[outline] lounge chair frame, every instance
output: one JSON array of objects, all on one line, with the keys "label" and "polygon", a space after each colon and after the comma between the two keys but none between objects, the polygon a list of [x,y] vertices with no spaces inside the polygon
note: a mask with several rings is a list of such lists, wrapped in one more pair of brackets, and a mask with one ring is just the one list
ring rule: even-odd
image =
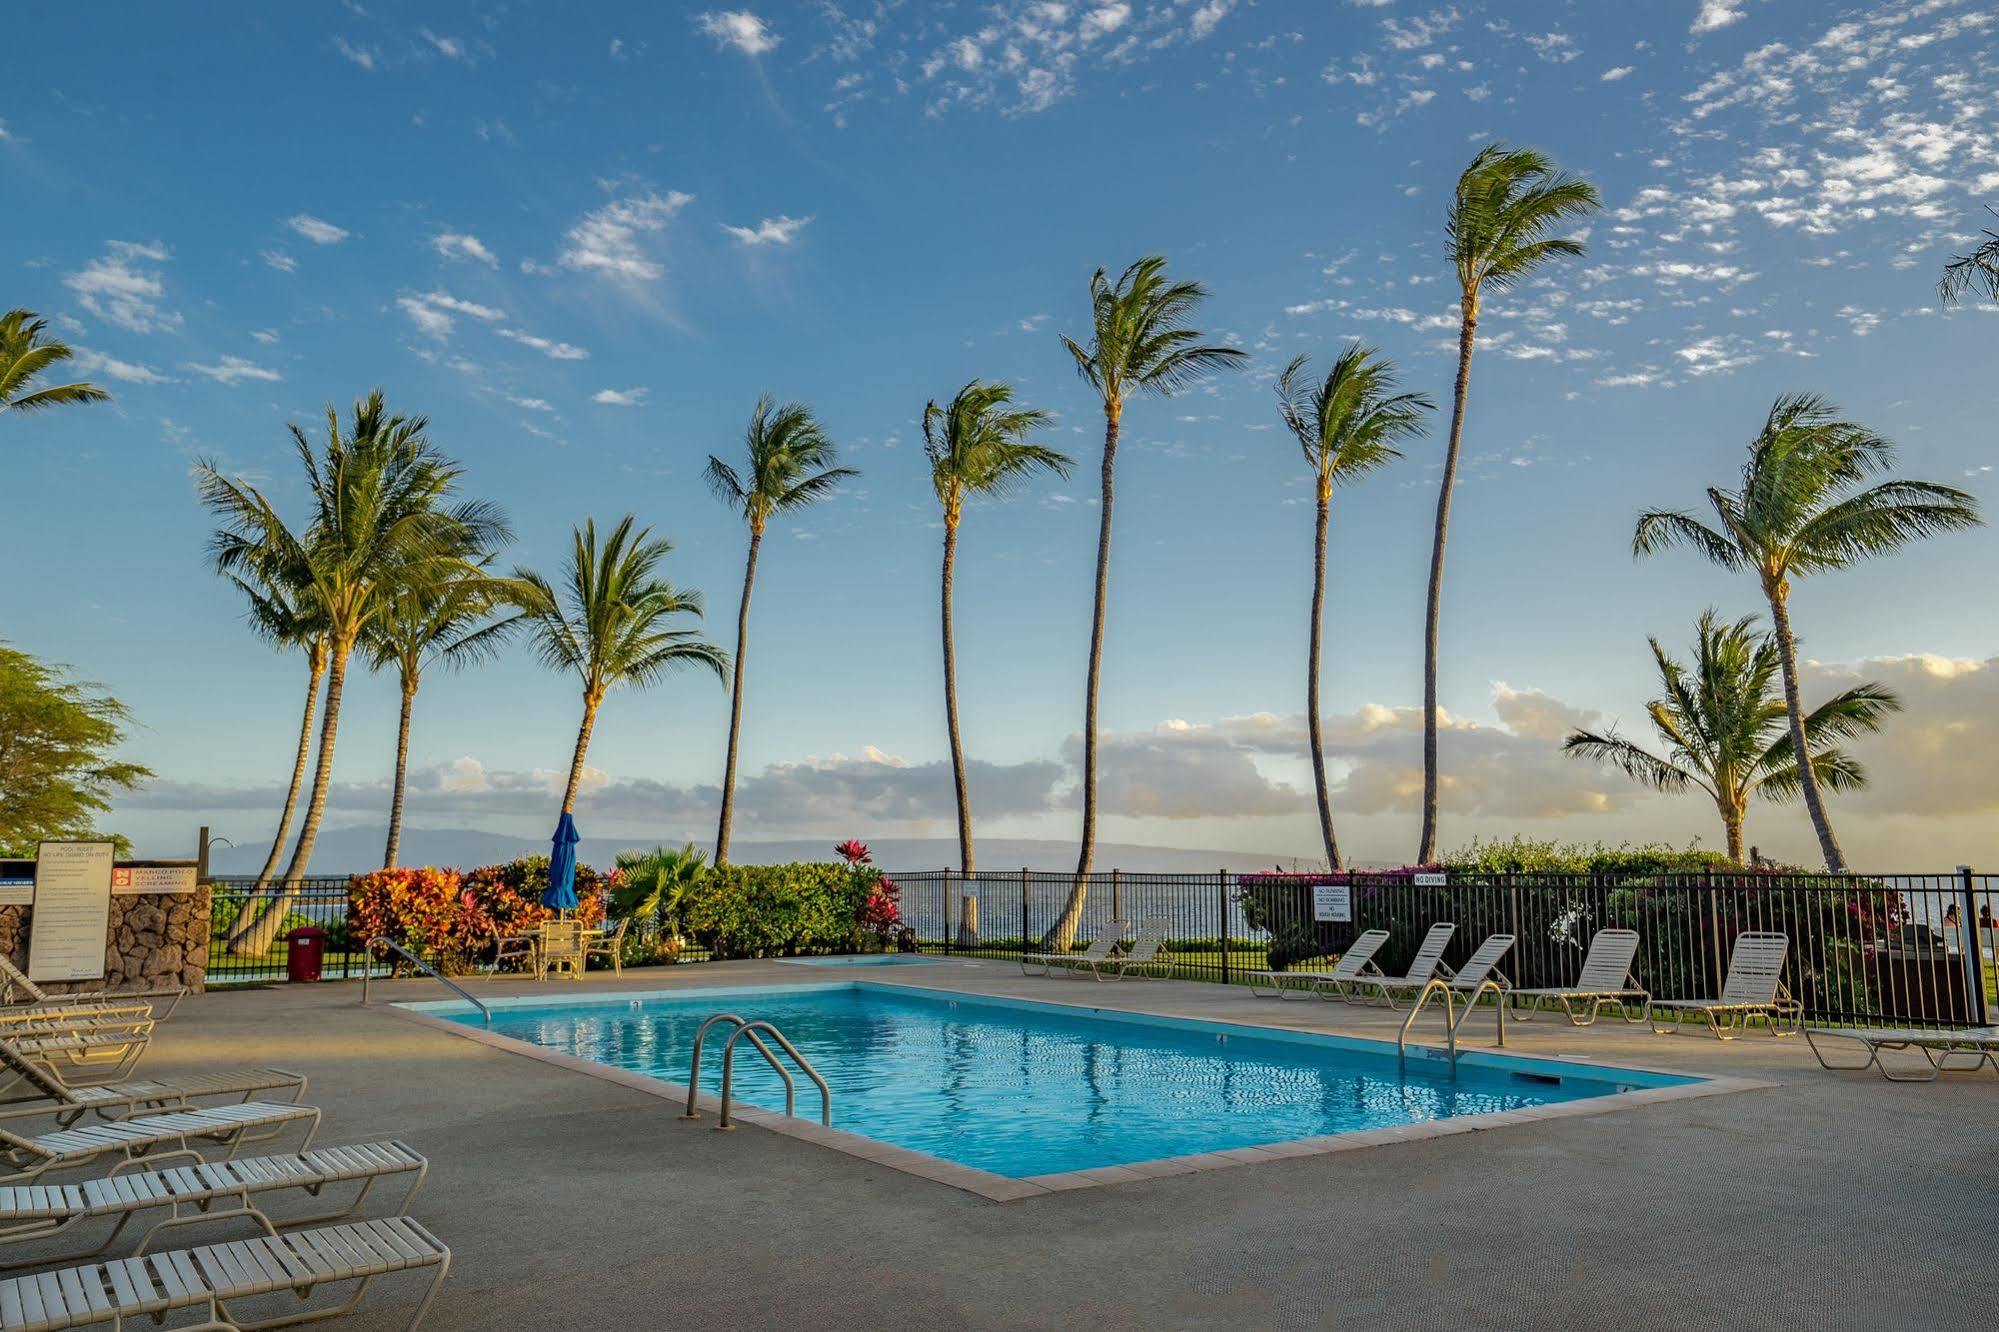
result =
[{"label": "lounge chair frame", "polygon": [[[1803,1032],[1805,1040],[1821,1067],[1831,1071],[1863,1071],[1876,1068],[1889,1082],[1935,1082],[1943,1072],[1975,1072],[1988,1064],[1999,1072],[1999,1026],[1951,1029],[1916,1029],[1814,1028],[1807,1026]],[[1857,1042],[1867,1055],[1859,1063],[1834,1062],[1819,1044],[1821,1040]],[[1882,1058],[1883,1052],[1914,1050],[1924,1057],[1919,1072],[1898,1072]],[[1952,1060],[1969,1054],[1970,1064],[1952,1064]]]},{"label": "lounge chair frame", "polygon": [[1721,996],[1717,999],[1654,1000],[1649,1022],[1654,1034],[1678,1033],[1687,1025],[1676,1018],[1662,1022],[1657,1012],[1700,1015],[1711,1034],[1721,1040],[1735,1039],[1761,1021],[1770,1036],[1798,1035],[1803,1029],[1803,1005],[1791,995],[1781,976],[1788,949],[1788,935],[1773,931],[1746,931],[1736,936]]},{"label": "lounge chair frame", "polygon": [[32,1183],[47,1173],[91,1165],[109,1156],[121,1157],[112,1173],[140,1163],[147,1169],[169,1160],[186,1158],[199,1165],[207,1160],[193,1143],[210,1142],[228,1148],[220,1160],[232,1160],[253,1132],[266,1138],[265,1129],[303,1124],[306,1129],[300,1151],[308,1150],[320,1124],[320,1110],[311,1106],[247,1102],[231,1105],[168,1112],[123,1120],[103,1121],[26,1138],[0,1128],[0,1170],[11,1168],[11,1173],[0,1174],[0,1185]]},{"label": "lounge chair frame", "polygon": [[[74,1008],[79,1005],[102,1003],[122,1004],[143,1001],[167,1001],[166,1011],[151,1014],[156,1021],[163,1021],[170,1017],[190,991],[185,987],[159,987],[151,989],[81,991],[53,993],[44,990],[8,958],[0,955],[0,1004],[23,1008],[49,1006]],[[17,993],[27,995],[26,999],[16,998]]]},{"label": "lounge chair frame", "polygon": [[1165,917],[1151,917],[1141,921],[1137,937],[1120,953],[1114,952],[1109,957],[1077,965],[1078,973],[1086,967],[1096,980],[1103,981],[1106,970],[1121,980],[1134,975],[1147,979],[1170,978],[1172,963],[1162,950],[1173,921]]},{"label": "lounge chair frame", "polygon": [[1405,973],[1392,978],[1376,968],[1339,987],[1343,999],[1373,1002],[1376,998],[1393,1010],[1398,1007],[1397,994],[1419,995],[1440,970],[1448,977],[1453,974],[1441,957],[1457,927],[1451,922],[1436,922],[1431,925]]},{"label": "lounge chair frame", "polygon": [[276,1095],[289,1091],[290,1105],[301,1101],[308,1081],[304,1074],[276,1068],[254,1068],[218,1071],[105,1085],[72,1086],[53,1067],[22,1051],[15,1043],[0,1038],[0,1065],[15,1075],[5,1090],[24,1085],[33,1093],[30,1098],[0,1101],[0,1121],[50,1115],[59,1127],[69,1127],[89,1113],[108,1119],[194,1107],[198,1098],[234,1096],[244,1103],[256,1096],[273,1103]]},{"label": "lounge chair frame", "polygon": [[1114,919],[1103,923],[1081,953],[1024,953],[1019,961],[1024,975],[1036,975],[1030,968],[1036,965],[1041,966],[1040,976],[1051,977],[1057,967],[1072,971],[1109,958],[1112,950],[1119,945],[1130,928],[1129,922],[1122,919]]},{"label": "lounge chair frame", "polygon": [[[1344,986],[1370,973],[1380,974],[1373,964],[1373,955],[1391,937],[1387,929],[1370,929],[1360,934],[1338,957],[1333,967],[1325,972],[1257,970],[1243,973],[1251,995],[1255,997],[1272,997],[1282,1000],[1291,992],[1317,994],[1321,999],[1344,998]],[[1285,982],[1296,980],[1305,981],[1303,988],[1295,988]],[[1266,996],[1263,992],[1266,986],[1271,993]]]},{"label": "lounge chair frame", "polygon": [[1514,1021],[1527,1022],[1550,1002],[1559,1003],[1562,1014],[1575,1027],[1591,1026],[1605,1009],[1615,1009],[1624,1021],[1631,1024],[1650,1020],[1653,996],[1638,981],[1633,967],[1640,938],[1635,930],[1614,928],[1598,930],[1593,937],[1575,985],[1508,990],[1508,995]]}]

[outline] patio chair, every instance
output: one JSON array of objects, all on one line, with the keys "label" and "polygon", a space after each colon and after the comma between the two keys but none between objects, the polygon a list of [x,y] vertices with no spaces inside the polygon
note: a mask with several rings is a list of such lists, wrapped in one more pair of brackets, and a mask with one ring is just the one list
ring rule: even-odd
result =
[{"label": "patio chair", "polygon": [[[150,1022],[139,1028],[100,1031],[36,1030],[11,1029],[1,1033],[22,1052],[61,1074],[64,1081],[72,1087],[102,1085],[126,1080],[150,1045]],[[11,1089],[13,1083],[0,1084],[0,1095]]]},{"label": "patio chair", "polygon": [[1081,953],[1027,953],[1021,957],[1022,974],[1033,975],[1029,968],[1037,964],[1043,967],[1042,976],[1052,976],[1056,967],[1074,969],[1107,960],[1130,927],[1127,921],[1111,920],[1104,923]]},{"label": "patio chair", "polygon": [[[297,1105],[308,1083],[305,1075],[275,1068],[247,1068],[103,1085],[72,1086],[45,1058],[29,1055],[13,1042],[0,1038],[0,1063],[14,1078],[0,1089],[0,1120],[45,1115],[53,1116],[58,1125],[66,1128],[92,1111],[105,1118],[169,1109],[191,1108],[198,1097],[236,1096],[244,1102],[260,1094],[290,1092],[290,1102]],[[25,1095],[11,1095],[18,1088],[25,1089]]]},{"label": "patio chair", "polygon": [[495,942],[494,966],[496,971],[504,969],[504,965],[510,961],[521,963],[523,971],[535,973],[539,979],[539,946],[541,935],[539,930],[510,935],[502,935],[495,929]]},{"label": "patio chair", "polygon": [[[1795,1035],[1802,1029],[1802,1005],[1791,996],[1781,977],[1788,948],[1788,936],[1782,932],[1750,931],[1739,934],[1733,947],[1721,996],[1717,999],[1654,1000],[1651,1024],[1655,1035],[1677,1031],[1684,1025],[1676,1020],[1660,1022],[1657,1011],[1698,1014],[1718,1039],[1732,1039],[1760,1018],[1771,1035]],[[1790,1030],[1780,1031],[1779,1022],[1787,1024]]]},{"label": "patio chair", "polygon": [[[1096,980],[1102,980],[1107,970],[1121,979],[1135,974],[1145,978],[1162,978],[1171,973],[1171,961],[1161,954],[1166,935],[1173,925],[1169,917],[1151,917],[1141,922],[1138,934],[1125,952],[1079,965],[1078,971],[1085,965]],[[1154,968],[1162,968],[1161,977],[1153,977]]]},{"label": "patio chair", "polygon": [[[1871,1067],[1879,1070],[1887,1080],[1901,1082],[1933,1082],[1944,1072],[1975,1072],[1988,1063],[1999,1072],[1999,1026],[1949,1029],[1918,1029],[1815,1028],[1804,1027],[1805,1040],[1822,1067],[1832,1071],[1863,1071]],[[1858,1063],[1831,1062],[1818,1041],[1829,1038],[1862,1045],[1867,1057]],[[1915,1050],[1923,1056],[1922,1072],[1895,1072],[1881,1057],[1884,1051]],[[1953,1065],[1951,1060],[1969,1055],[1970,1063]]]},{"label": "patio chair", "polygon": [[115,1003],[167,1000],[166,1012],[153,1014],[155,1020],[163,1021],[170,1017],[189,990],[185,987],[167,987],[147,989],[78,991],[53,993],[44,990],[9,959],[0,956],[0,1004],[22,1006],[73,1006],[108,1002]]},{"label": "patio chair", "polygon": [[[107,1250],[139,1214],[166,1207],[172,1211],[141,1236],[131,1252],[142,1255],[158,1233],[174,1227],[245,1216],[270,1235],[280,1226],[288,1228],[322,1224],[352,1215],[361,1208],[378,1182],[404,1174],[414,1178],[391,1214],[403,1215],[427,1176],[427,1160],[400,1141],[384,1141],[120,1175],[63,1186],[30,1185],[0,1187],[0,1245],[39,1242],[95,1220],[116,1218],[114,1226],[97,1246],[61,1255],[0,1262],[0,1267],[76,1263]],[[273,1218],[252,1199],[267,1194],[296,1190],[318,1201],[329,1187],[359,1182],[361,1188],[345,1206],[310,1215]]]},{"label": "patio chair", "polygon": [[[374,1277],[435,1268],[431,1282],[407,1327],[417,1328],[449,1271],[450,1250],[418,1222],[406,1217],[363,1221],[82,1266],[0,1282],[0,1328],[30,1332],[56,1332],[108,1323],[124,1328],[147,1316],[155,1326],[169,1313],[190,1309],[206,1310],[206,1322],[181,1326],[228,1330],[272,1327],[345,1315],[357,1305]],[[302,1310],[285,1316],[251,1319],[231,1313],[231,1302],[288,1290],[305,1301],[318,1286],[357,1282],[351,1294],[337,1306]]]},{"label": "patio chair", "polygon": [[[1616,1007],[1627,1022],[1648,1021],[1651,1011],[1651,994],[1637,982],[1633,966],[1640,939],[1637,931],[1626,929],[1601,929],[1593,936],[1575,985],[1511,989],[1508,994],[1514,1020],[1526,1021],[1547,1002],[1558,1002],[1572,1026],[1591,1026],[1605,1007]],[[1638,1017],[1630,1015],[1633,1003],[1640,1005]]]},{"label": "patio chair", "polygon": [[1442,955],[1455,931],[1455,924],[1448,922],[1437,922],[1430,927],[1405,973],[1398,977],[1389,977],[1375,969],[1344,984],[1340,997],[1349,1001],[1367,996],[1370,991],[1391,1008],[1396,1007],[1396,994],[1419,993],[1435,975],[1442,963]]},{"label": "patio chair", "polygon": [[142,1160],[149,1166],[184,1156],[199,1164],[206,1160],[191,1142],[201,1140],[228,1146],[224,1160],[233,1159],[246,1134],[280,1125],[305,1124],[305,1138],[300,1150],[308,1149],[320,1122],[320,1110],[310,1106],[248,1102],[232,1105],[185,1110],[61,1129],[34,1137],[24,1137],[0,1128],[0,1169],[11,1169],[11,1173],[0,1175],[0,1184],[32,1183],[45,1173],[90,1165],[114,1153],[124,1158],[112,1172]]},{"label": "patio chair", "polygon": [[585,954],[582,925],[576,920],[549,920],[541,923],[536,966],[537,979],[545,979],[552,972],[567,970],[572,978],[581,978],[584,972]]},{"label": "patio chair", "polygon": [[584,936],[584,965],[592,957],[602,957],[608,962],[615,976],[622,976],[622,946],[624,938],[631,922],[629,917],[620,921],[614,929],[607,932],[602,930],[587,932]]},{"label": "patio chair", "polygon": [[[1262,988],[1267,986],[1275,997],[1281,1000],[1290,992],[1317,993],[1323,998],[1344,996],[1344,987],[1373,969],[1373,956],[1390,936],[1389,930],[1371,929],[1358,936],[1338,958],[1334,966],[1327,972],[1257,970],[1244,973],[1252,996],[1263,997]],[[1305,981],[1302,990],[1294,991],[1287,981]],[[1332,994],[1328,994],[1325,986],[1332,986]]]}]

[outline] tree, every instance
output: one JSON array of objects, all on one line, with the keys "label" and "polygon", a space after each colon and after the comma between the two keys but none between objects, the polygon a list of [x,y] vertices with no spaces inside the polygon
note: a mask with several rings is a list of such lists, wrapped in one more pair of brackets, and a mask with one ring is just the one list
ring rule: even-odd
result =
[{"label": "tree", "polygon": [[[1946,266],[1939,284],[1939,294],[1945,305],[1956,303],[1967,290],[1975,286],[1981,288],[1995,301],[1999,301],[1999,232],[1988,228],[1983,231],[1983,241],[1967,254],[1956,256]],[[1988,211],[1999,217],[1999,210],[1988,207]]]},{"label": "tree", "polygon": [[728,657],[694,630],[669,627],[676,616],[703,614],[699,591],[681,591],[655,573],[673,546],[647,529],[634,530],[635,517],[627,513],[600,545],[593,517],[573,533],[573,549],[564,567],[561,593],[542,576],[529,570],[515,570],[522,608],[537,655],[551,669],[576,673],[582,686],[583,711],[561,808],[564,813],[573,810],[597,713],[608,691],[621,686],[647,689],[675,670],[691,665],[707,666],[722,677]]},{"label": "tree", "polygon": [[1583,218],[1599,206],[1598,192],[1587,180],[1559,171],[1543,153],[1491,143],[1480,151],[1460,176],[1446,222],[1447,250],[1460,290],[1460,329],[1451,421],[1436,513],[1427,597],[1424,669],[1424,789],[1418,863],[1429,864],[1435,857],[1439,779],[1437,747],[1437,667],[1444,563],[1448,523],[1462,441],[1476,332],[1486,290],[1509,290],[1550,259],[1582,255],[1584,246],[1575,239],[1550,234],[1560,226]]},{"label": "tree", "polygon": [[933,486],[943,511],[944,533],[941,580],[941,618],[946,712],[956,798],[962,874],[975,874],[968,785],[957,705],[953,612],[953,578],[958,529],[966,500],[977,497],[1005,497],[1037,471],[1067,477],[1073,462],[1069,456],[1031,441],[1030,436],[1052,420],[1045,410],[1013,407],[1013,389],[1006,383],[983,383],[975,379],[963,387],[946,407],[931,400],[923,413],[922,426]]},{"label": "tree", "polygon": [[1847,867],[1824,807],[1801,702],[1788,600],[1792,579],[1847,568],[1868,557],[1890,553],[1919,538],[1975,526],[1982,522],[1973,496],[1951,487],[1919,481],[1889,480],[1863,488],[1864,482],[1894,465],[1894,445],[1861,425],[1838,419],[1837,409],[1819,395],[1803,394],[1779,397],[1750,447],[1739,490],[1708,489],[1707,495],[1718,521],[1712,528],[1685,511],[1656,510],[1642,513],[1636,526],[1632,551],[1637,558],[1675,546],[1688,546],[1724,570],[1754,572],[1769,606],[1801,792],[1829,871],[1843,872]]},{"label": "tree", "polygon": [[[1703,790],[1713,801],[1724,825],[1726,850],[1731,861],[1742,861],[1744,818],[1752,794],[1779,801],[1796,798],[1802,787],[1780,682],[1781,654],[1773,636],[1759,631],[1754,615],[1724,625],[1711,608],[1700,616],[1691,668],[1670,657],[1656,638],[1648,639],[1661,682],[1661,694],[1645,706],[1667,756],[1662,757],[1610,731],[1576,730],[1564,742],[1565,753],[1614,766],[1635,781],[1664,793]],[[1887,715],[1902,707],[1895,694],[1870,681],[1843,691],[1804,717],[1815,779],[1825,790],[1857,790],[1867,783],[1863,766],[1831,743],[1878,730]]]},{"label": "tree", "polygon": [[1164,257],[1155,255],[1133,262],[1113,284],[1103,268],[1090,279],[1091,329],[1087,348],[1065,334],[1061,336],[1078,372],[1100,399],[1105,423],[1093,617],[1087,669],[1083,751],[1083,818],[1076,880],[1064,909],[1047,937],[1051,948],[1065,948],[1071,943],[1086,900],[1095,844],[1099,690],[1107,608],[1116,454],[1126,402],[1135,393],[1169,398],[1220,370],[1239,368],[1248,357],[1239,349],[1201,344],[1202,334],[1188,323],[1208,294],[1200,282],[1167,280]]},{"label": "tree", "polygon": [[[146,767],[111,757],[125,735],[130,716],[125,706],[94,684],[69,678],[64,669],[0,643],[0,856],[32,858],[40,840],[96,838],[95,819],[110,810],[113,797],[154,776]],[[122,851],[130,849],[113,834]]]},{"label": "tree", "polygon": [[1296,440],[1314,477],[1316,509],[1313,589],[1310,612],[1307,695],[1308,732],[1323,842],[1331,870],[1345,869],[1335,832],[1324,762],[1320,692],[1324,601],[1330,508],[1334,490],[1402,456],[1396,444],[1421,433],[1434,404],[1421,393],[1396,393],[1394,368],[1373,349],[1355,342],[1336,358],[1323,380],[1315,384],[1306,379],[1307,356],[1294,358],[1281,377],[1277,389],[1281,418]]},{"label": "tree", "polygon": [[854,469],[836,466],[836,449],[808,406],[792,401],[779,406],[770,394],[759,396],[745,433],[746,457],[742,472],[711,454],[705,474],[714,495],[743,517],[750,532],[739,611],[731,688],[731,712],[714,865],[727,865],[741,724],[749,610],[761,541],[772,517],[800,510],[832,494],[841,481],[859,475]]},{"label": "tree", "polygon": [[111,394],[94,384],[83,382],[35,388],[35,382],[51,368],[74,357],[73,349],[65,343],[44,336],[48,324],[33,312],[17,308],[0,315],[0,411],[32,411],[108,400]]},{"label": "tree", "polygon": [[453,670],[492,657],[518,620],[518,615],[493,618],[519,599],[519,588],[486,572],[491,554],[470,550],[459,553],[465,562],[442,562],[432,578],[417,578],[393,590],[361,643],[374,670],[396,669],[400,693],[400,714],[392,783],[392,798],[382,867],[396,868],[403,815],[413,703],[425,670],[434,665]]},{"label": "tree", "polygon": [[509,535],[504,517],[490,502],[452,499],[464,469],[430,444],[427,418],[391,416],[379,391],[354,405],[350,428],[343,434],[337,412],[329,406],[323,456],[295,424],[289,428],[310,497],[308,523],[296,531],[286,524],[260,490],[240,478],[225,477],[211,461],[198,464],[196,479],[201,500],[221,522],[209,545],[217,572],[268,585],[274,583],[304,588],[330,642],[326,685],[313,783],[303,824],[280,891],[268,899],[261,914],[239,926],[229,948],[241,956],[267,951],[307,871],[330,787],[347,666],[352,653],[399,589],[463,563],[463,551],[496,547]]}]

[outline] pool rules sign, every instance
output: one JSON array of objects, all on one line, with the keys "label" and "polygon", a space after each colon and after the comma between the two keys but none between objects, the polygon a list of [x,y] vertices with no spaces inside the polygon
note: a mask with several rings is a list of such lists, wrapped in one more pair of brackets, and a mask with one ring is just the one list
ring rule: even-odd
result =
[{"label": "pool rules sign", "polygon": [[27,971],[32,981],[101,980],[104,976],[115,847],[108,841],[45,841],[38,845]]}]

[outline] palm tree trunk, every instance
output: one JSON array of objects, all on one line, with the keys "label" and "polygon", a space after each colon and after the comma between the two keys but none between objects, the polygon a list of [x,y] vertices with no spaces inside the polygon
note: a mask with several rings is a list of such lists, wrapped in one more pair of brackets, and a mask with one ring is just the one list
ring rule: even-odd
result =
[{"label": "palm tree trunk", "polygon": [[1742,862],[1742,845],[1743,811],[1738,808],[1731,808],[1724,806],[1721,811],[1724,820],[1727,854],[1732,863],[1738,864]]},{"label": "palm tree trunk", "polygon": [[1310,616],[1308,662],[1308,729],[1319,816],[1327,859],[1331,870],[1339,871],[1345,868],[1337,842],[1330,802],[1323,749],[1320,690],[1323,614],[1329,510],[1329,498],[1322,494],[1317,503],[1315,542],[1315,573]]},{"label": "palm tree trunk", "polygon": [[352,640],[337,639],[332,643],[313,785],[297,843],[285,873],[282,890],[270,899],[262,913],[251,924],[241,925],[227,947],[235,956],[261,956],[271,948],[292,902],[298,895],[322,819],[332,772],[341,703],[348,660],[353,646]]},{"label": "palm tree trunk", "polygon": [[1453,411],[1436,515],[1427,599],[1424,671],[1424,779],[1422,820],[1417,864],[1432,864],[1436,849],[1439,784],[1437,745],[1437,706],[1438,646],[1444,558],[1451,500],[1460,453],[1478,311],[1477,297],[1469,292],[1463,297],[1458,366],[1454,387]]},{"label": "palm tree trunk", "polygon": [[409,740],[413,699],[417,689],[417,682],[406,675],[402,680],[400,716],[392,790],[392,800],[383,863],[383,869],[395,869],[397,865],[402,819],[405,800]]},{"label": "palm tree trunk", "polygon": [[572,813],[594,726],[595,715],[601,702],[601,697],[592,697],[587,691],[584,697],[584,711],[573,753],[571,766],[561,808],[563,813]]},{"label": "palm tree trunk", "polygon": [[737,625],[738,635],[733,664],[733,680],[731,692],[731,714],[714,862],[719,867],[727,863],[733,811],[733,797],[737,768],[749,610],[762,533],[762,526],[752,525]]},{"label": "palm tree trunk", "polygon": [[1839,873],[1847,872],[1848,867],[1828,818],[1806,738],[1792,632],[1787,609],[1788,588],[1781,583],[1765,587],[1779,650],[1785,698],[1790,730],[1799,771],[1801,792],[1828,870]]},{"label": "palm tree trunk", "polygon": [[955,656],[952,602],[957,522],[947,514],[946,518],[941,580],[942,647],[948,735],[952,761],[956,797],[962,874],[969,878],[975,873],[967,777],[960,729],[955,681]]},{"label": "palm tree trunk", "polygon": [[326,671],[327,650],[322,641],[309,649],[309,688],[303,711],[294,765],[287,796],[266,860],[257,878],[255,891],[260,897],[269,885],[283,850],[311,754],[311,738],[320,682]]},{"label": "palm tree trunk", "polygon": [[1073,942],[1087,898],[1095,846],[1098,736],[1098,703],[1108,595],[1108,581],[1114,493],[1114,460],[1120,432],[1120,407],[1109,401],[1105,407],[1105,441],[1101,469],[1101,512],[1096,564],[1094,610],[1086,680],[1086,713],[1083,734],[1083,811],[1079,857],[1074,884],[1063,909],[1044,941],[1050,951],[1065,951]]}]

